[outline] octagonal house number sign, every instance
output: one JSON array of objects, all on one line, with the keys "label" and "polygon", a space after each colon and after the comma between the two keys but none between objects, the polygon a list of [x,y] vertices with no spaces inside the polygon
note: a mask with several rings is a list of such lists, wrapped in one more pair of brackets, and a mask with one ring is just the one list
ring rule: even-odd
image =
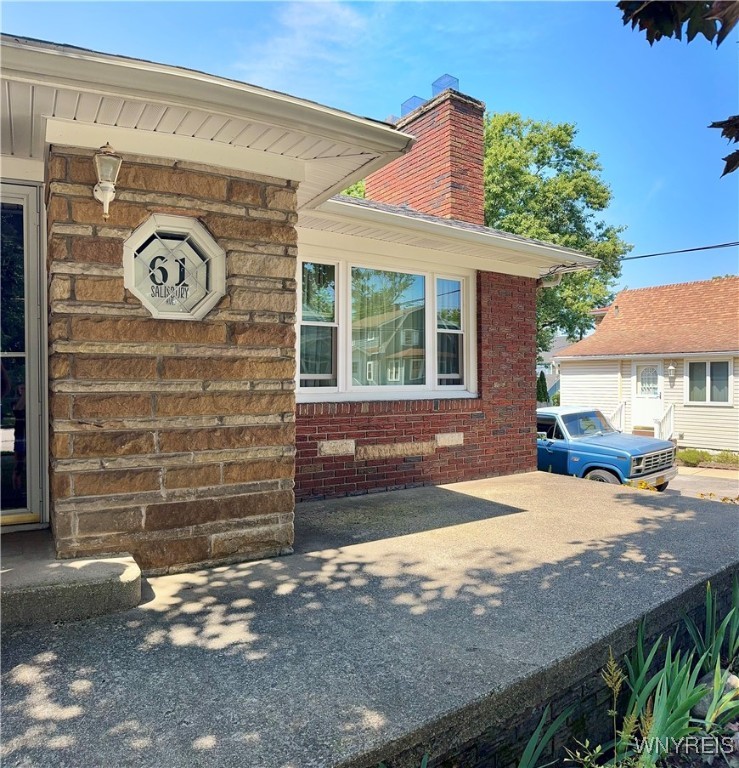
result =
[{"label": "octagonal house number sign", "polygon": [[195,218],[158,214],[153,214],[145,223],[138,227],[124,243],[124,285],[136,296],[155,318],[193,320],[200,320],[215,306],[225,293],[225,252],[201,224]]}]

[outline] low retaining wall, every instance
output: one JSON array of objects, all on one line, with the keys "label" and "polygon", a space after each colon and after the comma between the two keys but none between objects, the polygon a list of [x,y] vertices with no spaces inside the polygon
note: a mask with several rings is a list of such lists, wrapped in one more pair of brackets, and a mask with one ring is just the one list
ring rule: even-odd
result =
[{"label": "low retaining wall", "polygon": [[[612,694],[602,679],[601,672],[611,649],[618,660],[635,647],[639,621],[633,621],[583,651],[558,663],[539,673],[426,727],[421,731],[360,760],[343,763],[339,768],[376,768],[380,760],[389,768],[418,768],[424,754],[430,754],[428,768],[515,768],[547,705],[551,705],[549,723],[571,705],[573,712],[539,759],[541,764],[563,765],[566,756],[565,747],[576,748],[576,740],[588,739],[593,746],[607,743],[612,737],[612,721],[608,714]],[[701,627],[704,619],[705,582],[656,607],[644,616],[647,648],[662,634],[665,641],[677,631],[677,647],[687,649],[692,646],[682,617],[689,614]],[[732,579],[738,571],[734,566],[711,578],[712,589],[719,602],[720,615],[725,615],[730,606]],[[523,703],[530,704],[526,709],[520,709]]]}]

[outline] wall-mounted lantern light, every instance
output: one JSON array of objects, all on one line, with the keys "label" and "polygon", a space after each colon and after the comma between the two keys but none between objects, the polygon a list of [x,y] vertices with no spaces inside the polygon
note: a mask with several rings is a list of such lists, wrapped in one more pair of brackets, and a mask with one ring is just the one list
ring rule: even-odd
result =
[{"label": "wall-mounted lantern light", "polygon": [[94,162],[98,181],[93,190],[93,195],[103,206],[103,219],[107,221],[109,217],[109,205],[115,198],[115,184],[121,167],[122,159],[107,142],[94,157]]},{"label": "wall-mounted lantern light", "polygon": [[675,362],[671,361],[668,366],[667,369],[667,373],[670,380],[674,379],[676,375],[676,367]]}]

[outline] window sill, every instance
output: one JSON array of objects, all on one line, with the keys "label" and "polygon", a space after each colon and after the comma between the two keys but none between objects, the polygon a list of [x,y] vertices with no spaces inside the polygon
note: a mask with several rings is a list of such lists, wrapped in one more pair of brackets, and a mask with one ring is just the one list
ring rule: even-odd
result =
[{"label": "window sill", "polygon": [[351,402],[396,401],[473,399],[479,398],[479,394],[463,390],[447,391],[401,392],[395,391],[386,393],[374,392],[363,393],[359,392],[343,393],[333,392],[319,393],[303,391],[296,392],[296,403]]},{"label": "window sill", "polygon": [[694,407],[701,408],[734,408],[733,403],[719,402],[684,402],[682,407],[686,407],[690,408]]}]

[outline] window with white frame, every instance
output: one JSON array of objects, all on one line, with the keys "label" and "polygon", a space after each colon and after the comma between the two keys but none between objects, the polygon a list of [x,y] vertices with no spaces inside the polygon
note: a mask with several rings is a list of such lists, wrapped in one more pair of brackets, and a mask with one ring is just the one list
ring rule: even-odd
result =
[{"label": "window with white frame", "polygon": [[305,392],[318,390],[381,397],[390,390],[423,393],[463,390],[473,378],[468,371],[471,359],[466,314],[472,305],[470,276],[450,276],[427,272],[400,271],[377,266],[306,261],[301,264],[301,305],[299,349],[299,389]]},{"label": "window with white frame", "polygon": [[729,360],[691,360],[686,363],[688,372],[687,379],[687,402],[694,404],[704,403],[725,404],[730,403],[730,395],[731,365]]}]

